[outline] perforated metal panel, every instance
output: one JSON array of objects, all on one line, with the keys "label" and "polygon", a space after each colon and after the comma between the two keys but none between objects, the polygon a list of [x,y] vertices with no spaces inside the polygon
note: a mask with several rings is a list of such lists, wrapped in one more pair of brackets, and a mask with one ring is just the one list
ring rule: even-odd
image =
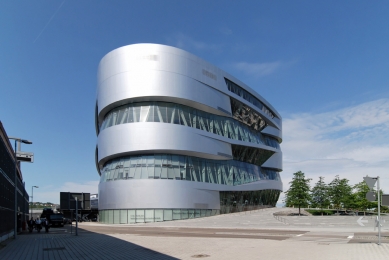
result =
[{"label": "perforated metal panel", "polygon": [[389,206],[389,194],[383,194],[382,197],[382,201],[381,205],[385,206]]}]

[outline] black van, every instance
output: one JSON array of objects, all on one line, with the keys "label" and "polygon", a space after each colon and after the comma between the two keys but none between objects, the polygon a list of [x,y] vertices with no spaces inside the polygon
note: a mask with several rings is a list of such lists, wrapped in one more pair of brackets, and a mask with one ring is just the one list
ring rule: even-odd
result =
[{"label": "black van", "polygon": [[50,214],[48,219],[50,224],[53,226],[57,226],[57,225],[62,227],[63,225],[64,227],[64,218],[63,214]]}]

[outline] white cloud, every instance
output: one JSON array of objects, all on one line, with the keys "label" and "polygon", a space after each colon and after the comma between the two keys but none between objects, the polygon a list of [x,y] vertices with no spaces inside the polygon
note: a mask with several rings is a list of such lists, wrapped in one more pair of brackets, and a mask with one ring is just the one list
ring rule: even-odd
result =
[{"label": "white cloud", "polygon": [[284,140],[281,146],[284,158],[284,169],[282,173],[285,192],[288,188],[293,173],[300,170],[304,172],[308,178],[312,178],[311,184],[316,183],[319,176],[324,176],[327,183],[331,181],[337,175],[350,180],[350,184],[355,184],[362,181],[364,176],[381,176],[381,187],[385,193],[389,193],[389,141],[388,137],[389,129],[389,99],[382,99],[354,106],[319,114],[307,113],[293,115],[283,120],[283,132]]},{"label": "white cloud", "polygon": [[98,187],[99,181],[89,181],[81,183],[69,182],[65,182],[62,186],[56,187],[51,185],[49,186],[41,186],[37,189],[34,189],[34,202],[50,202],[54,203],[59,204],[60,192],[80,192],[89,193],[93,194],[98,192]]}]

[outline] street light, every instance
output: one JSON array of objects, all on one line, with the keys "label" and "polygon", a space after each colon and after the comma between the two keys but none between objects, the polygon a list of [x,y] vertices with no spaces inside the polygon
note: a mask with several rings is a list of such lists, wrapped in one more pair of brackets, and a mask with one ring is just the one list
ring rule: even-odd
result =
[{"label": "street light", "polygon": [[14,192],[15,196],[14,200],[14,239],[16,239],[17,235],[17,145],[19,142],[19,149],[20,147],[20,142],[27,144],[32,144],[32,142],[31,141],[15,137],[7,137],[10,139],[15,140],[14,159],[14,166],[15,170],[14,175]]},{"label": "street light", "polygon": [[32,201],[31,210],[31,214],[30,218],[32,218],[32,214],[34,213],[32,213],[33,201],[33,188],[35,187],[36,188],[40,188],[37,186],[32,186],[32,196],[31,197]]}]

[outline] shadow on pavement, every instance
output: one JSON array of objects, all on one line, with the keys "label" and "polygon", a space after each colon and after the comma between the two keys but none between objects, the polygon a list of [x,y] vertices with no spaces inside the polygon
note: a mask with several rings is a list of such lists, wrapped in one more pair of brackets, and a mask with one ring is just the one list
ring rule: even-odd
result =
[{"label": "shadow on pavement", "polygon": [[70,226],[62,228],[51,228],[49,233],[23,233],[18,236],[17,240],[10,239],[6,241],[0,249],[0,259],[62,259],[164,259],[171,260],[176,258],[170,256],[108,235],[98,233],[78,228],[78,236],[75,235],[73,226],[73,234],[70,233]]}]

